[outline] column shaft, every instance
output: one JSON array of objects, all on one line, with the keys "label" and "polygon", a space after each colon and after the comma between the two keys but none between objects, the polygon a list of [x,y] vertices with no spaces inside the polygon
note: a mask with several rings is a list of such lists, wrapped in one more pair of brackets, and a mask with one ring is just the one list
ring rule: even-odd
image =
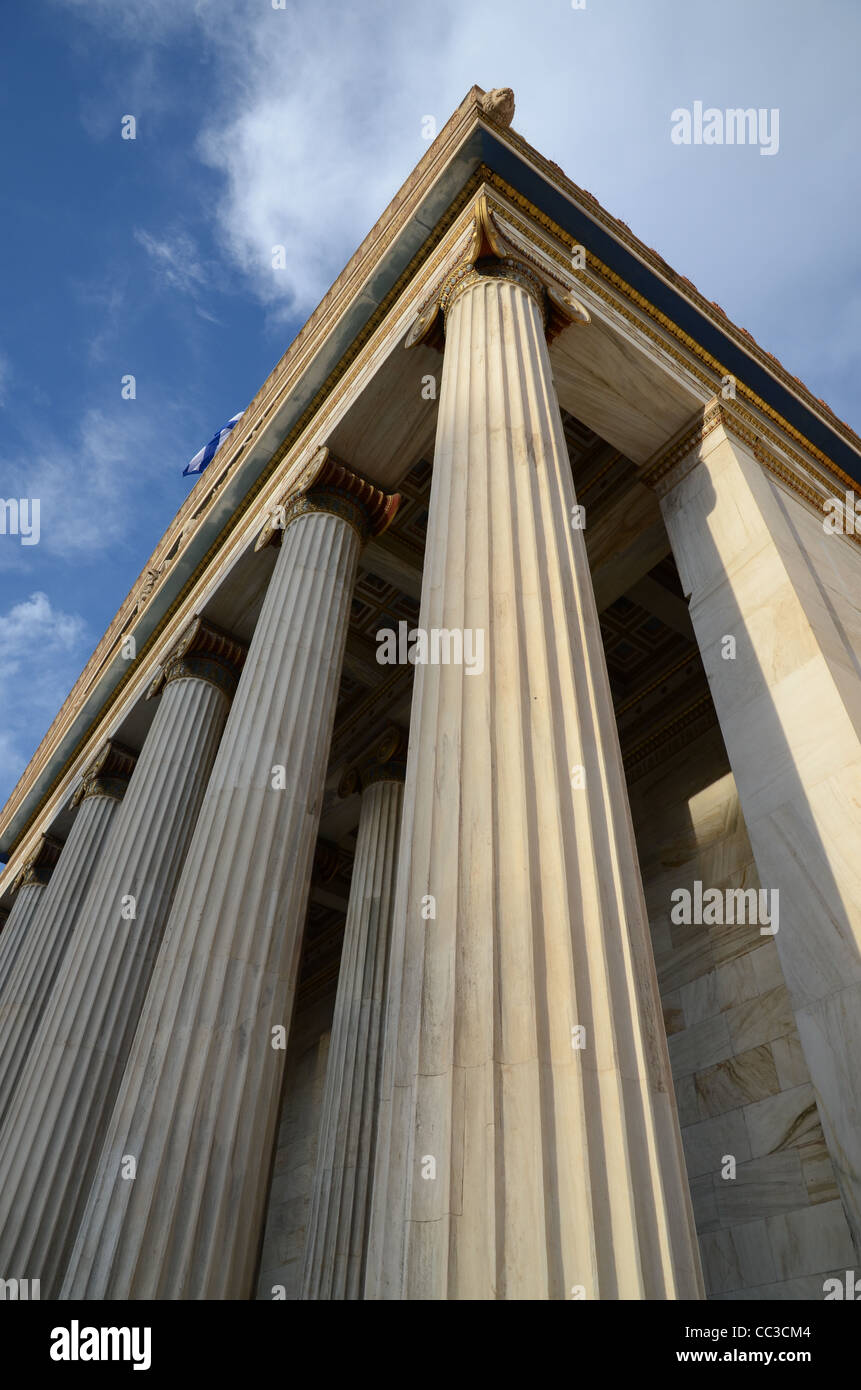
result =
[{"label": "column shaft", "polygon": [[50,881],[43,894],[0,997],[0,1122],[2,1126],[2,1150],[0,1154],[0,1266],[15,1268],[18,1235],[23,1213],[15,1199],[18,1179],[27,1181],[32,1169],[33,1153],[29,1117],[32,1106],[48,1099],[36,1082],[44,1062],[43,1029],[54,985],[64,963],[89,888],[105,849],[133,763],[131,755],[110,753],[106,756],[122,759],[125,775],[97,779],[83,798]]},{"label": "column shaft", "polygon": [[39,1277],[46,1297],[56,1296],[116,1096],[171,903],[227,715],[229,696],[208,680],[186,677],[168,681],[124,801],[117,812],[109,853],[101,859],[75,927],[37,1037],[37,1046],[22,1077],[23,1096],[0,1163],[0,1251],[9,1251],[6,1267],[26,1268]]},{"label": "column shaft", "polygon": [[[246,1298],[252,1291],[280,1094],[284,1051],[273,1046],[273,1028],[289,1028],[311,870],[359,543],[354,526],[337,516],[317,511],[298,516],[287,527],[188,854],[64,1288],[65,1296],[99,1298]],[[138,1160],[135,1182],[123,1181],[120,1163],[130,1153]]]},{"label": "column shaft", "polygon": [[[38,883],[28,883],[18,889],[7,921],[0,936],[0,1019],[2,1019],[2,998],[5,986],[37,910],[46,885]],[[2,1047],[2,1022],[0,1022],[0,1047]]]},{"label": "column shaft", "polygon": [[401,780],[372,781],[363,792],[325,1084],[321,1129],[304,1261],[303,1299],[360,1299],[362,1295],[370,1197],[370,1182],[381,1057],[383,1005],[403,788]]},{"label": "column shaft", "polygon": [[484,277],[461,291],[449,308],[420,619],[423,631],[476,633],[473,664],[417,664],[396,899],[366,1297],[405,1299],[547,1299],[700,1297],[702,1285],[646,916],[606,668],[582,532],[570,526],[574,492],[538,302],[519,283]]},{"label": "column shaft", "polygon": [[27,862],[13,885],[14,897],[12,907],[0,934],[0,1000],[5,985],[29,928],[62,846],[61,842],[50,835],[43,836],[36,851]]}]

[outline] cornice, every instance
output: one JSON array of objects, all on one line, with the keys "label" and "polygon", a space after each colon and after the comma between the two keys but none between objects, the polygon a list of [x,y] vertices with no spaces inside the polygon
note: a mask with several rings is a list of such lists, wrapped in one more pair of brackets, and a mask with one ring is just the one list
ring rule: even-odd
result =
[{"label": "cornice", "polygon": [[[685,477],[700,462],[702,444],[720,426],[748,447],[758,462],[818,513],[826,513],[826,502],[834,497],[834,479],[817,469],[787,444],[772,430],[743,406],[714,397],[693,420],[639,469],[639,477],[663,497]],[[861,535],[847,532],[846,539],[861,546]]]},{"label": "cornice", "polygon": [[[727,365],[716,358],[584,246],[586,266],[593,277],[583,283],[696,379],[713,396],[728,372]],[[535,223],[549,232],[561,246],[542,240],[542,250],[557,263],[569,283],[576,284],[581,274],[571,264],[571,252],[578,243],[545,213],[538,209],[517,190],[491,172],[487,182],[529,215],[533,226],[515,217],[510,210],[491,202],[491,208],[510,218],[525,236],[534,236]],[[852,487],[854,480],[821,450],[735,375],[736,393],[803,447],[845,487]],[[752,356],[755,348],[768,370],[775,370],[780,364],[744,333],[745,340],[736,344]],[[683,277],[676,277],[705,312],[710,306]],[[847,442],[857,449],[859,440],[846,425],[835,417],[827,422],[832,429],[835,423],[842,425]],[[710,315],[721,332],[728,333],[734,327],[721,310],[722,318]],[[785,385],[795,391],[804,385],[781,369]],[[822,405],[803,388],[805,396],[812,402]],[[656,332],[651,323],[658,324],[664,333]],[[679,351],[676,343],[687,349],[687,355]],[[614,221],[605,213],[604,221]]]},{"label": "cornice", "polygon": [[[647,246],[634,235],[628,225],[608,212],[592,194],[578,185],[557,165],[531,146],[514,129],[506,132],[506,142],[521,159],[572,201],[581,205],[584,213],[670,288],[685,296],[718,331],[734,339],[737,346],[756,360],[758,364],[804,401],[807,407],[821,415],[826,426],[838,433],[856,452],[860,446],[858,436],[846,422],[841,420],[824,400],[815,397],[801,380],[787,371],[776,357],[762,348],[747,330],[736,325],[719,304],[706,298],[689,279],[675,271],[654,249]],[[617,281],[627,294],[649,303],[605,265],[592,256],[595,266],[601,266],[605,276]],[[537,210],[539,220],[549,228],[554,228],[566,244],[576,244],[545,212]],[[530,201],[494,174],[493,179],[498,186],[509,188],[512,194],[525,205],[531,207]]]}]

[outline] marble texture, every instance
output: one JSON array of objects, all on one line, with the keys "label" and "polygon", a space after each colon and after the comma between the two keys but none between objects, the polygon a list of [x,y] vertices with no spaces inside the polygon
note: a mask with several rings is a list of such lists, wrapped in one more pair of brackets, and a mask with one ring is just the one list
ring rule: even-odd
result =
[{"label": "marble texture", "polygon": [[743,1052],[762,1044],[795,1032],[795,1021],[788,992],[784,986],[779,986],[755,998],[727,1009],[725,1015],[735,1052]]},{"label": "marble texture", "polygon": [[751,1157],[757,1157],[800,1145],[822,1135],[813,1088],[808,1084],[786,1090],[745,1107],[744,1117],[751,1148]]},{"label": "marble texture", "polygon": [[857,1262],[857,1257],[843,1206],[838,1199],[801,1210],[769,1217],[765,1223],[774,1261],[777,1279],[789,1280],[813,1272],[827,1272],[837,1264],[843,1264],[844,1268],[854,1268]]},{"label": "marble texture", "polygon": [[732,1056],[733,1044],[725,1014],[718,1015],[692,1026],[668,1039],[669,1052],[674,1077],[691,1075]]},{"label": "marble texture", "polygon": [[768,1227],[765,1219],[742,1224],[729,1229],[702,1234],[700,1242],[703,1259],[704,1276],[709,1297],[732,1290],[775,1282],[780,1277],[774,1255],[768,1238]]},{"label": "marble texture", "polygon": [[753,1156],[743,1114],[739,1109],[728,1114],[702,1121],[684,1128],[682,1134],[688,1173],[691,1179],[711,1173],[719,1175],[724,1155],[732,1155],[739,1165]]},{"label": "marble texture", "polygon": [[723,1224],[733,1225],[757,1219],[771,1214],[791,1212],[809,1205],[807,1191],[798,1150],[789,1151],[756,1158],[738,1165],[734,1179],[713,1178],[713,1182],[718,1214]]},{"label": "marble texture", "polygon": [[694,1082],[703,1118],[714,1116],[763,1100],[780,1092],[781,1086],[773,1056],[769,1045],[763,1045],[730,1057],[717,1065],[696,1073]]}]

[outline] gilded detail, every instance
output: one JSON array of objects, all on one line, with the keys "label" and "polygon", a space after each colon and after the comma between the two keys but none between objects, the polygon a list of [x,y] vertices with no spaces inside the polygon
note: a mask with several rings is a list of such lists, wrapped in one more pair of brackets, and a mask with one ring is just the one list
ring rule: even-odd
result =
[{"label": "gilded detail", "polygon": [[63,846],[60,840],[50,835],[43,835],[35,852],[30,856],[13,882],[11,891],[15,895],[20,888],[27,886],[45,886],[48,882]]},{"label": "gilded detail", "polygon": [[83,773],[82,779],[70,802],[71,807],[76,807],[87,798],[101,796],[121,800],[124,794],[135,765],[137,755],[115,741],[109,740],[102,747],[92,762]]},{"label": "gilded detail", "polygon": [[153,698],[172,680],[187,677],[202,679],[214,685],[230,698],[234,695],[239,674],[247,652],[247,647],[197,615],[169,651],[161,669],[151,683],[145,698]]},{"label": "gilded detail", "polygon": [[387,494],[339,462],[325,446],[315,451],[310,462],[299,476],[299,488],[294,486],[270,514],[257,538],[254,550],[259,550],[270,544],[280,544],[282,533],[290,523],[301,516],[316,513],[324,513],[340,517],[355,529],[363,546],[369,538],[381,535],[392,522],[400,504],[400,494]]}]

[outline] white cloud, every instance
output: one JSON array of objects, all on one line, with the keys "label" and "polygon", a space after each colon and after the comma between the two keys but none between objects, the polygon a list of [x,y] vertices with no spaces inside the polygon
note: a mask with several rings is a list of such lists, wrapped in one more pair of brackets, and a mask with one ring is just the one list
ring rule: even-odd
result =
[{"label": "white cloud", "polygon": [[161,42],[199,18],[205,18],[208,11],[217,7],[218,0],[195,0],[191,5],[188,0],[134,0],[134,4],[121,0],[59,0],[65,7],[89,20],[101,30],[108,28],[112,31],[152,42]]},{"label": "white cloud", "polygon": [[42,731],[49,726],[89,657],[89,638],[86,624],[82,617],[56,609],[45,592],[37,591],[0,614],[0,700],[3,710],[3,728],[0,732],[0,805],[6,799],[36,747]]},{"label": "white cloud", "polygon": [[[144,104],[177,99],[176,78],[159,59],[179,39],[194,46],[207,70],[207,96],[195,149],[223,181],[211,210],[226,256],[241,269],[252,292],[280,316],[309,314],[427,147],[419,137],[422,116],[432,114],[439,129],[472,84],[513,86],[517,102],[515,126],[536,146],[743,323],[757,310],[777,326],[766,346],[796,371],[805,341],[792,300],[781,293],[781,276],[796,277],[803,263],[807,297],[830,296],[829,264],[850,275],[859,195],[844,170],[855,124],[852,77],[858,18],[847,19],[840,44],[833,26],[810,32],[802,6],[762,0],[753,18],[747,0],[727,0],[717,27],[678,9],[679,23],[666,24],[638,0],[617,0],[575,11],[563,0],[525,10],[521,0],[436,0],[379,0],[358,7],[339,0],[289,0],[282,11],[267,0],[139,0],[134,6],[112,0],[55,0],[111,38],[128,39],[126,66],[147,60]],[[670,140],[670,112],[698,97],[721,106],[781,107],[780,158],[764,161],[743,149],[680,151]],[[272,247],[285,246],[286,268],[272,269]],[[827,372],[810,383],[817,393],[830,394]]]},{"label": "white cloud", "polygon": [[[199,138],[199,149],[204,161],[224,174],[225,192],[215,211],[223,245],[248,277],[259,299],[305,315],[312,309],[426,148],[419,138],[424,108],[415,76],[417,34],[411,7],[384,3],[370,9],[325,3],[293,6],[283,12],[264,5],[247,14],[242,42],[223,43],[220,55],[233,101],[216,105]],[[423,47],[438,47],[447,27],[448,4],[441,0],[434,14],[434,38],[421,40]],[[272,269],[273,247],[285,247],[286,267]]]},{"label": "white cloud", "polygon": [[154,475],[153,460],[163,460],[165,447],[177,448],[171,437],[172,408],[160,416],[153,410],[138,410],[134,401],[121,402],[118,379],[116,409],[88,409],[82,414],[74,433],[62,438],[47,430],[30,440],[23,455],[0,457],[5,496],[40,500],[40,537],[38,545],[23,547],[8,536],[0,547],[0,568],[25,568],[45,554],[76,561],[86,558],[104,561],[107,552],[132,538],[141,503],[150,503],[161,485],[169,491],[173,480],[161,467]]},{"label": "white cloud", "polygon": [[160,239],[143,229],[135,228],[134,233],[135,240],[145,249],[165,284],[184,293],[195,294],[206,282],[207,278],[195,241],[188,233],[181,231],[165,236]]}]

